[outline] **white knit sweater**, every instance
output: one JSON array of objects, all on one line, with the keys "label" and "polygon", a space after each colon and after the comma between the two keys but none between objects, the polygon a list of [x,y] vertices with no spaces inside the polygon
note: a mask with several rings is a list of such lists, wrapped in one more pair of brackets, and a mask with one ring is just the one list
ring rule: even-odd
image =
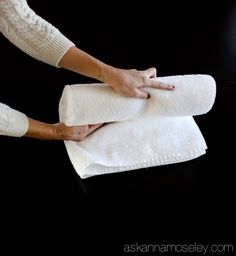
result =
[{"label": "white knit sweater", "polygon": [[[6,38],[27,54],[39,60],[57,67],[60,60],[70,47],[75,45],[71,41],[64,36],[61,32],[52,25],[37,15],[35,13],[28,5],[26,0],[0,0],[0,30]],[[14,136],[19,137],[24,135],[28,129],[28,119],[26,115],[7,106],[1,103],[0,104],[0,135]]]}]

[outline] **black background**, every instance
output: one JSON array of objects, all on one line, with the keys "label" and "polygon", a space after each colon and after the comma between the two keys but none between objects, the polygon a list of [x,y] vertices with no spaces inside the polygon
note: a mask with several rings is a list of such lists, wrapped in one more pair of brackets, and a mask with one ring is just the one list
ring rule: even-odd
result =
[{"label": "black background", "polygon": [[[97,177],[81,180],[73,169],[65,150],[63,142],[50,142],[21,138],[0,137],[1,149],[1,174],[2,220],[3,226],[0,239],[5,255],[25,253],[30,250],[32,256],[40,252],[55,255],[60,252],[64,255],[88,255],[94,252],[98,254],[122,255],[124,244],[135,242],[144,243],[234,243],[233,235],[235,220],[234,199],[235,185],[234,175],[235,135],[235,103],[236,81],[236,1],[148,1],[137,3],[112,1],[108,3],[96,2],[29,0],[28,2],[35,12],[56,26],[80,48],[107,63],[118,67],[144,69],[152,66],[157,67],[159,76],[202,73],[212,75],[217,81],[217,97],[214,107],[207,115],[196,117],[209,148],[206,155],[189,162]],[[93,80],[65,70],[52,67],[29,57],[10,43],[2,35],[0,39],[1,47],[1,101],[35,119],[53,123],[58,122],[58,104],[64,85],[74,83],[93,82]]]}]

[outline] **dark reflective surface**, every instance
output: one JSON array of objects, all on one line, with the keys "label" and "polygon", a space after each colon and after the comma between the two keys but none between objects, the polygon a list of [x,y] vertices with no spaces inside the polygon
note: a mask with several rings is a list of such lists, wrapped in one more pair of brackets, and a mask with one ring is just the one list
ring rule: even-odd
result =
[{"label": "dark reflective surface", "polygon": [[[0,138],[1,148],[1,194],[3,201],[3,231],[0,238],[8,252],[28,249],[32,247],[35,252],[62,252],[66,255],[72,255],[72,251],[88,256],[91,252],[122,255],[124,244],[138,241],[143,243],[186,242],[213,242],[217,243],[232,242],[235,219],[234,203],[235,183],[234,177],[235,109],[236,78],[235,74],[236,60],[235,56],[236,6],[234,1],[219,1],[209,6],[203,1],[187,4],[182,2],[170,3],[158,3],[158,7],[145,9],[140,6],[130,9],[120,3],[107,5],[112,11],[107,11],[99,4],[81,6],[77,9],[70,4],[65,5],[56,1],[29,1],[36,11],[59,27],[83,49],[113,65],[130,68],[134,67],[143,69],[152,66],[159,67],[159,76],[179,74],[206,73],[214,76],[217,82],[217,98],[214,107],[210,113],[196,118],[209,147],[206,155],[189,162],[97,177],[81,180],[73,169],[62,142],[45,142],[27,139]],[[0,37],[3,56],[1,64],[1,101],[39,120],[50,122],[58,122],[58,103],[64,84],[91,82],[91,80],[64,70],[56,69],[36,61],[27,56]]]}]

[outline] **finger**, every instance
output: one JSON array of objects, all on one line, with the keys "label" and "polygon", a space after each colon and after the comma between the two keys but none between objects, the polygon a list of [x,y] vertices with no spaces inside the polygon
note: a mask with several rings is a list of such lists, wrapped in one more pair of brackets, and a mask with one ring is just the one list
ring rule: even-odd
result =
[{"label": "finger", "polygon": [[89,130],[94,130],[102,126],[104,124],[102,123],[98,123],[100,124],[95,124],[89,125]]},{"label": "finger", "polygon": [[71,136],[70,139],[78,141],[82,141],[87,135],[89,128],[89,126],[88,125],[85,125],[81,126],[74,126],[68,127],[70,130],[71,131],[70,136]]},{"label": "finger", "polygon": [[102,123],[100,124],[89,125],[89,128],[87,134],[88,135],[95,131],[95,130],[99,128],[104,124]]},{"label": "finger", "polygon": [[136,87],[128,86],[124,88],[124,91],[123,89],[121,93],[120,91],[120,95],[127,97],[131,97],[134,98],[139,97],[140,92],[139,91]]},{"label": "finger", "polygon": [[153,78],[157,76],[157,72],[156,68],[152,68],[154,67],[148,69],[144,71],[143,72],[144,76],[148,78]]},{"label": "finger", "polygon": [[145,85],[144,83],[143,87],[149,87],[157,89],[168,90],[174,90],[175,88],[175,86],[166,84],[159,82],[148,79],[146,79],[145,81]]},{"label": "finger", "polygon": [[88,131],[89,127],[88,125],[84,125],[76,127],[78,128],[78,133],[86,133]]},{"label": "finger", "polygon": [[135,88],[133,91],[133,92],[132,96],[136,98],[145,99],[147,99],[149,96],[147,92],[140,90],[142,89]]}]

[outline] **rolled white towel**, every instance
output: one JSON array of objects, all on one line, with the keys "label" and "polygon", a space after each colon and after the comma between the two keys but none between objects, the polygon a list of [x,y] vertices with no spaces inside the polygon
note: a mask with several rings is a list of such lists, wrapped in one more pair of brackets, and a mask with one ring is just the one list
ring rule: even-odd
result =
[{"label": "rolled white towel", "polygon": [[107,122],[131,120],[140,116],[149,108],[154,108],[156,116],[191,116],[204,114],[210,110],[214,102],[215,96],[215,81],[210,75],[188,75],[180,76],[173,76],[154,78],[153,80],[168,84],[174,85],[177,88],[173,91],[163,90],[158,90],[150,88],[146,88],[151,97],[147,100],[123,97],[114,92],[114,89],[105,84],[85,84],[67,85],[64,89],[60,104],[60,113],[61,121],[65,122],[68,125],[78,125],[102,123]]}]

